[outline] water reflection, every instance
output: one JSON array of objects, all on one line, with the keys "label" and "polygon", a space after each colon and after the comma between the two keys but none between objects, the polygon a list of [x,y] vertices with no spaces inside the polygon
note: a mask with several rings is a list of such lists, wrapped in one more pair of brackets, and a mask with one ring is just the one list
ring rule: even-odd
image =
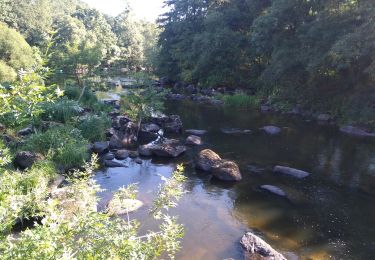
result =
[{"label": "water reflection", "polygon": [[[185,186],[187,192],[178,207],[171,212],[180,216],[180,221],[186,225],[186,235],[183,242],[183,248],[177,259],[222,259],[227,258],[242,259],[242,254],[238,242],[244,231],[250,228],[261,232],[262,236],[279,250],[293,252],[302,258],[311,257],[315,259],[371,259],[375,252],[375,210],[373,210],[375,190],[375,141],[352,138],[341,135],[334,127],[322,126],[296,118],[271,115],[262,115],[256,112],[241,112],[186,103],[177,103],[168,105],[167,110],[182,117],[185,128],[205,129],[209,131],[203,138],[206,147],[211,148],[224,157],[238,162],[244,177],[243,181],[235,185],[230,185],[214,182],[205,174],[195,172],[191,165],[192,159],[200,148],[195,148],[176,161],[154,160],[144,161],[142,166],[127,161],[129,168],[112,169],[97,173],[97,180],[107,191],[101,194],[104,204],[119,187],[134,182],[139,182],[141,198],[147,205],[133,216],[148,219],[147,209],[151,203],[158,185],[161,181],[159,174],[169,177],[177,163],[183,162],[188,164],[186,172],[189,178]],[[296,180],[272,173],[272,167],[277,164],[286,165],[312,172],[311,176],[304,180]],[[288,193],[288,200],[261,191],[258,186],[266,184],[276,185]],[[235,136],[224,134],[219,130],[224,127],[254,130],[252,134]],[[283,128],[282,134],[275,136],[270,136],[258,130],[262,126],[272,124]],[[152,228],[155,223],[147,219],[142,229]]]}]

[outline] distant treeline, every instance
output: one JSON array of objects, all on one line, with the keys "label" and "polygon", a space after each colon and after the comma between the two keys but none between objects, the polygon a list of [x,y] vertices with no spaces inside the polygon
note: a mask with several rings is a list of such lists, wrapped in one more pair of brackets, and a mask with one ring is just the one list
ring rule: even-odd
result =
[{"label": "distant treeline", "polygon": [[243,88],[252,93],[267,97],[276,105],[286,108],[297,105],[309,110],[329,112],[343,120],[371,125],[375,125],[375,5],[373,0],[165,0],[166,5],[171,9],[160,18],[159,24],[164,28],[159,41],[160,51],[158,73],[173,80],[198,84],[202,86],[231,86]]}]

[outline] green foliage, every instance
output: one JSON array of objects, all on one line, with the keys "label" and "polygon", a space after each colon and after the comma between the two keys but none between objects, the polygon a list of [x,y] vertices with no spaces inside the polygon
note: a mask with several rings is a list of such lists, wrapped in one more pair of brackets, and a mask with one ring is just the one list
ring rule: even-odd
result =
[{"label": "green foliage", "polygon": [[43,133],[32,134],[26,141],[22,149],[40,153],[49,157],[59,166],[69,169],[75,167],[80,167],[89,157],[87,149],[88,145],[87,140],[82,137],[81,131],[70,126],[60,126],[58,127],[54,127]]},{"label": "green foliage", "polygon": [[141,121],[148,118],[152,116],[152,114],[158,112],[163,109],[165,94],[165,92],[159,92],[155,89],[150,86],[144,89],[140,89],[130,90],[124,95],[122,97],[120,101],[121,109],[131,117],[132,119]]},{"label": "green foliage", "polygon": [[42,119],[46,120],[59,122],[64,123],[66,123],[72,120],[72,118],[77,116],[82,112],[82,108],[80,107],[78,102],[76,101],[63,98],[59,100],[54,102],[50,102],[43,105],[44,110],[42,115]]},{"label": "green foliage", "polygon": [[28,69],[35,65],[35,57],[33,49],[29,46],[22,36],[15,30],[10,28],[5,24],[0,22],[0,82],[11,82],[15,80],[17,75],[18,70],[23,69]]},{"label": "green foliage", "polygon": [[[51,181],[56,176],[53,164],[46,162],[39,162],[30,169],[25,172],[12,171],[6,170],[0,174],[0,238],[11,230],[11,229],[17,222],[34,217],[40,216],[44,205],[44,201],[48,194],[48,188]],[[0,242],[4,243],[5,241]]]},{"label": "green foliage", "polygon": [[360,120],[370,123],[375,112],[373,95],[375,83],[375,51],[375,39],[373,35],[375,15],[373,1],[369,0],[358,1],[344,0],[315,1],[297,0],[242,0],[220,1],[184,0],[167,0],[168,12],[161,17],[160,24],[163,28],[159,42],[160,48],[158,74],[177,81],[197,83],[203,86],[229,86],[247,88],[252,92],[273,93],[272,99],[276,101],[275,105],[286,109],[297,104],[308,110],[335,113],[340,118],[355,122],[358,114],[363,115]]},{"label": "green foliage", "polygon": [[81,132],[83,137],[91,142],[99,141],[101,140],[105,140],[105,132],[111,125],[111,120],[108,116],[103,114],[104,115],[98,116],[94,115],[86,117],[82,121],[78,126],[78,129],[82,131]]},{"label": "green foliage", "polygon": [[[90,259],[94,258],[103,259],[155,259],[165,253],[172,259],[179,248],[183,230],[181,225],[177,224],[176,219],[167,215],[163,215],[158,231],[149,231],[146,235],[140,236],[138,230],[140,225],[137,220],[125,220],[121,218],[113,218],[104,213],[96,212],[92,205],[96,203],[96,193],[99,188],[95,183],[84,178],[74,180],[68,187],[60,189],[66,193],[64,198],[73,201],[78,198],[81,203],[73,204],[81,209],[73,212],[75,214],[68,214],[72,209],[66,206],[66,201],[55,198],[50,198],[44,202],[39,214],[44,217],[41,224],[35,223],[33,228],[22,232],[15,237],[11,234],[0,241],[0,252],[3,259],[52,259],[61,258]],[[135,197],[135,185],[130,185],[127,189],[123,188],[115,196]],[[181,189],[181,184],[177,181],[183,181],[180,168],[171,182],[176,183],[168,185],[169,189]],[[92,172],[92,164],[89,164],[87,169],[78,176],[90,176],[86,173]],[[165,191],[161,194],[170,194],[173,198],[182,191]],[[33,190],[26,194],[31,196]],[[169,198],[163,195],[163,200]],[[21,179],[23,175],[19,175]]]},{"label": "green foliage", "polygon": [[245,93],[237,93],[233,95],[219,95],[218,98],[223,101],[226,106],[236,108],[246,109],[251,108],[255,108],[259,106],[261,102],[260,97],[255,95],[249,95]]},{"label": "green foliage", "polygon": [[[25,124],[30,122],[34,123],[37,119],[44,111],[45,104],[52,101],[63,94],[57,86],[45,86],[43,77],[40,75],[43,73],[31,71],[32,72],[23,72],[19,81],[15,82],[14,84],[7,87],[0,85],[0,104],[2,104],[2,108],[0,112],[0,121],[12,126]],[[3,121],[7,119],[7,121]]]},{"label": "green foliage", "polygon": [[1,168],[5,166],[11,162],[11,157],[9,149],[6,147],[2,140],[0,140],[0,171],[1,173]]}]

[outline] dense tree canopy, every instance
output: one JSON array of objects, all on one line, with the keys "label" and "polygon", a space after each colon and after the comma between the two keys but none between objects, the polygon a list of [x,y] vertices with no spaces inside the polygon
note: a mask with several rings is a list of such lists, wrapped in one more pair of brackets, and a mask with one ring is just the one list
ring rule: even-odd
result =
[{"label": "dense tree canopy", "polygon": [[159,60],[159,74],[175,80],[198,83],[203,86],[229,85],[267,94],[275,103],[280,102],[287,106],[296,104],[350,118],[360,111],[364,121],[373,118],[375,98],[374,94],[374,62],[375,58],[374,11],[373,0],[331,0],[327,1],[313,0],[168,0],[164,2],[171,9],[161,17],[160,22],[164,30],[161,35],[159,42],[161,48]]},{"label": "dense tree canopy", "polygon": [[35,58],[34,51],[19,33],[13,29],[9,28],[6,24],[0,22],[0,82],[11,81],[15,79],[17,75],[18,70],[27,68],[33,66],[36,62]]}]

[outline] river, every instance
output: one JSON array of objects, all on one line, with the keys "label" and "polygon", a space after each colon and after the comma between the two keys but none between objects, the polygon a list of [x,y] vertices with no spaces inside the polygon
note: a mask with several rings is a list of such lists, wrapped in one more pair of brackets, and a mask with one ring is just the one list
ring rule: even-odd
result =
[{"label": "river", "polygon": [[[176,208],[171,210],[170,214],[179,216],[179,222],[185,225],[185,236],[177,259],[223,259],[228,258],[239,259],[243,258],[239,240],[246,230],[252,230],[262,237],[276,249],[284,253],[291,259],[372,259],[375,254],[375,141],[368,139],[358,139],[340,133],[335,127],[325,126],[297,117],[274,114],[262,114],[257,111],[244,111],[208,106],[187,102],[169,102],[166,108],[166,114],[180,114],[185,128],[204,129],[209,131],[203,138],[204,146],[191,148],[184,156],[174,160],[145,159],[141,166],[129,159],[125,160],[129,167],[103,169],[97,173],[95,179],[106,191],[100,193],[101,205],[105,205],[115,190],[134,182],[139,184],[139,199],[146,203],[143,208],[130,216],[142,220],[141,232],[156,228],[156,224],[148,215],[148,210],[158,186],[161,182],[160,174],[166,177],[171,175],[177,163],[185,163],[187,179],[185,186],[186,193]],[[220,183],[201,173],[197,173],[192,166],[193,157],[203,148],[210,148],[226,159],[234,160],[238,163],[244,179],[236,184]],[[312,173],[308,178],[300,180],[274,174],[271,169],[276,165],[284,165],[304,170]],[[276,185],[288,193],[288,200],[260,190],[259,186],[266,184]],[[267,135],[257,129],[266,125],[282,126],[281,134],[274,136]],[[253,130],[252,134],[232,135],[222,133],[221,129],[227,127]],[[179,136],[182,140],[188,135]]]}]

